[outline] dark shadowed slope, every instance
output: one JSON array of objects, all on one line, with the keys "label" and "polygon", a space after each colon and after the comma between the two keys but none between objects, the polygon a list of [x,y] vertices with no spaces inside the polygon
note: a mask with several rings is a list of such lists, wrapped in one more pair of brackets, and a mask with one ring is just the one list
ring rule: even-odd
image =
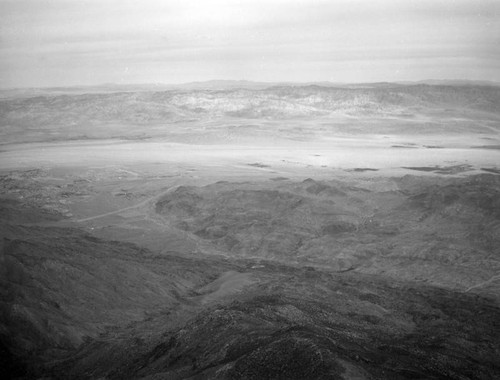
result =
[{"label": "dark shadowed slope", "polygon": [[346,273],[342,274],[268,264],[258,269],[248,269],[257,282],[234,299],[207,305],[205,309],[194,312],[182,327],[172,330],[168,313],[141,323],[117,336],[109,335],[83,346],[74,357],[54,367],[55,373],[69,373],[73,378],[104,377],[112,379],[127,377],[153,379],[163,378],[176,379],[194,378],[199,379],[352,379],[423,378],[486,379],[495,378],[500,372],[497,359],[500,308],[489,300],[412,283],[388,281],[380,277]]},{"label": "dark shadowed slope", "polygon": [[87,340],[96,338],[111,328],[124,328],[131,323],[159,313],[178,308],[188,293],[194,288],[202,286],[231,267],[219,262],[215,265],[207,261],[192,261],[175,256],[159,256],[130,244],[99,240],[76,229],[47,227],[27,227],[4,222],[0,225],[2,234],[0,287],[2,297],[0,301],[0,336],[3,347],[8,347],[7,353],[12,356],[28,370],[36,372],[39,365],[73,350]]},{"label": "dark shadowed slope", "polygon": [[[498,272],[498,177],[493,174],[460,178],[408,177],[356,184],[337,181],[273,181],[246,183],[219,182],[205,187],[183,186],[163,196],[151,211],[170,226],[184,231],[200,243],[196,257],[183,257],[184,252],[162,256],[132,244],[98,239],[77,229],[43,226],[62,218],[57,213],[31,209],[21,203],[2,201],[4,210],[19,209],[16,219],[7,215],[2,223],[0,328],[1,358],[11,375],[23,378],[50,376],[54,378],[237,379],[289,378],[332,379],[490,379],[499,377],[500,315],[497,280],[489,277]],[[39,226],[33,226],[33,216],[37,216]]]}]

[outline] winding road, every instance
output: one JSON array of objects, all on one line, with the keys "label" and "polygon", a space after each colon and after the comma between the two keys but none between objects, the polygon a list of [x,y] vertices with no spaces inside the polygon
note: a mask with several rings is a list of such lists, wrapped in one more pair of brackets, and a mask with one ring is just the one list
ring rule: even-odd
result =
[{"label": "winding road", "polygon": [[74,221],[80,223],[91,221],[98,219],[109,216],[118,214],[122,212],[142,207],[153,201],[157,200],[163,196],[178,188],[181,185],[176,185],[170,187],[161,193],[148,198],[134,205],[123,208],[109,212],[89,217],[78,219]]}]

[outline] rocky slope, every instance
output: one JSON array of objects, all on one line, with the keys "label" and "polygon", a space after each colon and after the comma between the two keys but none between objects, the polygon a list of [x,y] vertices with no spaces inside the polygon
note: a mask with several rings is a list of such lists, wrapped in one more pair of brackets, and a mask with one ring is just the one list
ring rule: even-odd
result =
[{"label": "rocky slope", "polygon": [[[259,284],[247,290],[235,300],[212,305],[191,317],[185,325],[173,331],[168,330],[168,316],[136,326],[134,332],[120,338],[105,337],[84,347],[71,359],[55,367],[52,371],[69,374],[72,378],[85,377],[118,379],[126,377],[149,379],[275,379],[279,378],[296,379],[398,379],[421,378],[488,379],[496,377],[500,370],[496,358],[498,351],[498,306],[485,299],[412,283],[388,281],[376,276],[342,274],[270,264],[251,273],[259,279]],[[150,340],[138,338],[149,326],[165,333]]]},{"label": "rocky slope", "polygon": [[3,199],[0,280],[0,358],[4,369],[10,378],[107,379],[139,378],[150,379],[277,379],[393,379],[491,379],[500,376],[497,358],[500,352],[499,259],[499,177],[492,174],[464,177],[417,177],[361,179],[356,182],[308,180],[297,182],[287,180],[244,183],[219,182],[204,187],[182,186],[160,198],[151,212],[156,213],[156,222],[181,230],[199,244],[195,255],[180,251],[160,255],[133,244],[99,239],[74,227],[55,227],[64,224],[64,216],[52,210],[34,208],[29,203]]},{"label": "rocky slope", "polygon": [[2,241],[0,261],[0,339],[3,347],[8,347],[7,353],[14,358],[13,362],[36,374],[39,365],[75,349],[87,340],[95,338],[112,328],[125,328],[128,324],[171,309],[176,309],[188,293],[208,282],[232,266],[219,262],[214,265],[208,260],[195,262],[176,256],[159,256],[129,244],[99,240],[77,229],[15,225],[4,221],[0,226]]},{"label": "rocky slope", "polygon": [[[204,187],[181,187],[159,201],[156,206],[157,212],[183,230],[190,232],[221,251],[234,256],[332,268],[340,271],[351,270],[367,273],[381,273],[403,279],[422,280],[456,289],[466,290],[495,276],[500,271],[500,203],[500,176],[486,174],[462,178],[420,180],[410,176],[354,186],[338,181],[316,181],[309,179],[299,183],[279,182],[275,185],[218,183]],[[499,284],[489,284],[491,294],[496,294]]]}]

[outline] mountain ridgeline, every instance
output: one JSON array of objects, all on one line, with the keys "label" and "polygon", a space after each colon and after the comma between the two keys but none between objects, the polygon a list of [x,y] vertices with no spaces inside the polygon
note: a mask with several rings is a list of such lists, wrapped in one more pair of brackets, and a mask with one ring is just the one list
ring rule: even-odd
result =
[{"label": "mountain ridgeline", "polygon": [[465,115],[478,114],[498,117],[500,98],[500,87],[465,85],[456,86],[419,84],[411,85],[380,84],[354,87],[329,87],[317,85],[297,86],[286,85],[263,88],[195,89],[181,89],[79,94],[46,94],[16,98],[5,98],[0,101],[0,119],[3,125],[31,127],[47,123],[78,125],[82,123],[97,123],[117,121],[136,124],[196,120],[209,117],[259,118],[282,119],[302,117],[357,116],[391,116],[414,117],[420,114],[435,114],[441,113]]}]

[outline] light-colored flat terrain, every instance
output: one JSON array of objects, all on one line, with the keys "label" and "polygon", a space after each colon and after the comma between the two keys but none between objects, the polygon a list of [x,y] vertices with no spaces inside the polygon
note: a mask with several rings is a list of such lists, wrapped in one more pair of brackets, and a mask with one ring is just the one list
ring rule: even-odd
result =
[{"label": "light-colored flat terrain", "polygon": [[369,168],[382,170],[384,175],[391,175],[394,170],[399,174],[402,167],[470,165],[475,169],[497,166],[500,161],[500,149],[476,148],[479,142],[468,136],[441,142],[438,148],[427,148],[438,143],[434,139],[430,141],[409,136],[403,140],[384,136],[355,136],[357,137],[332,139],[330,141],[291,143],[276,146],[256,145],[237,145],[227,144],[199,145],[149,141],[145,142],[115,141],[89,141],[62,143],[39,143],[17,144],[6,146],[0,152],[0,169],[6,170],[42,167],[47,168],[63,166],[97,167],[108,166],[122,166],[127,167],[148,165],[156,170],[158,175],[168,174],[168,168],[190,168],[194,171],[209,170],[214,177],[231,170],[235,172],[261,173],[266,172],[287,173],[293,177],[297,171],[301,175],[308,170],[329,173],[333,170],[345,170],[359,168]]}]

